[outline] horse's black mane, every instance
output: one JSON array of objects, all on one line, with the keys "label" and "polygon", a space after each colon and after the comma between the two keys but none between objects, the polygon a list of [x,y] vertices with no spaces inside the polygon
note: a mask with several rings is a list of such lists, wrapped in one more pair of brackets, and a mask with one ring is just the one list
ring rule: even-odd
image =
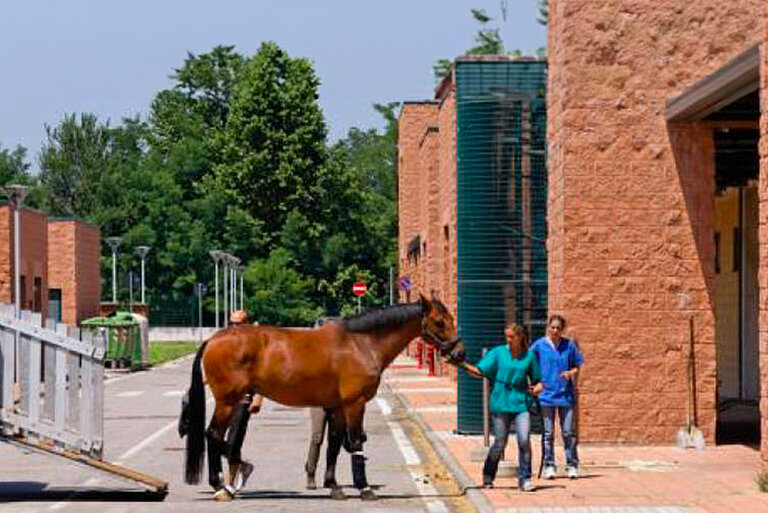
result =
[{"label": "horse's black mane", "polygon": [[352,317],[342,320],[348,330],[352,332],[364,332],[401,325],[415,317],[422,315],[422,307],[421,303],[408,303],[373,309]]}]

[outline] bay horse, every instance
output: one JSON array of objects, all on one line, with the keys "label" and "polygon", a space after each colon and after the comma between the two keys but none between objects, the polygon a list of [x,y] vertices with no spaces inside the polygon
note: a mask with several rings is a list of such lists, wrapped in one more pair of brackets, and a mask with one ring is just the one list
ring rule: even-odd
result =
[{"label": "bay horse", "polygon": [[[194,360],[187,406],[183,409],[180,424],[184,424],[187,437],[184,481],[192,485],[200,481],[206,443],[208,450],[209,483],[216,489],[216,500],[231,500],[235,494],[233,482],[241,467],[240,451],[248,421],[247,397],[257,393],[288,406],[323,407],[331,415],[327,462],[324,486],[331,489],[331,497],[341,500],[345,497],[335,478],[335,463],[342,446],[351,454],[353,481],[363,500],[375,500],[376,496],[368,484],[365,469],[363,421],[366,403],[376,395],[383,372],[410,341],[417,337],[436,347],[441,355],[459,363],[465,354],[453,317],[445,306],[433,296],[431,300],[421,296],[418,302],[375,309],[352,318],[326,324],[317,329],[295,329],[270,326],[239,325],[219,332],[201,345]],[[205,430],[205,397],[201,363],[215,401],[215,409],[207,430]],[[223,485],[220,478],[222,453],[230,461],[227,483]]]}]

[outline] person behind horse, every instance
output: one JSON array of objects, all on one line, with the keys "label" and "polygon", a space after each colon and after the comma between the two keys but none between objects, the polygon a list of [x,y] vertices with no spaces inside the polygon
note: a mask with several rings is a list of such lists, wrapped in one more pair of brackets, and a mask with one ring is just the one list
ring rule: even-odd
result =
[{"label": "person behind horse", "polygon": [[524,327],[517,324],[509,324],[504,331],[507,343],[491,349],[476,367],[465,363],[465,368],[472,374],[478,377],[487,377],[494,383],[490,399],[490,407],[494,437],[494,441],[487,455],[483,469],[483,487],[492,487],[496,476],[500,460],[506,447],[512,423],[513,423],[518,445],[518,484],[520,489],[527,492],[535,489],[532,483],[530,431],[531,423],[529,409],[532,402],[532,395],[537,395],[542,389],[541,379],[538,365],[535,355],[528,349],[528,334]]},{"label": "person behind horse", "polygon": [[[260,411],[263,401],[263,396],[257,393],[252,394],[246,394],[241,401],[240,405],[225,440],[230,447],[230,459],[241,460],[241,449],[250,415],[256,414]],[[242,460],[240,467],[234,482],[234,487],[235,491],[239,491],[243,488],[254,469],[253,465],[249,461]],[[249,323],[249,318],[246,312],[242,310],[237,310],[231,313],[229,322],[230,326],[244,325]]]},{"label": "person behind horse", "polygon": [[531,349],[536,355],[541,369],[544,391],[539,397],[542,412],[544,448],[544,479],[553,479],[556,474],[554,451],[554,429],[555,413],[559,417],[565,450],[566,467],[565,471],[567,477],[574,479],[579,475],[578,468],[579,462],[577,448],[577,438],[575,430],[575,409],[576,405],[573,380],[578,374],[584,359],[575,341],[561,336],[567,324],[561,315],[552,315],[548,320],[546,336],[539,339],[534,343]]},{"label": "person behind horse", "polygon": [[[306,480],[306,488],[312,490],[317,488],[315,480],[315,475],[319,459],[321,447],[325,437],[326,430],[329,426],[329,414],[321,407],[310,407],[311,430],[309,446],[307,457],[305,464]],[[314,328],[321,328],[326,322],[331,322],[331,318],[320,318],[315,323]]]}]

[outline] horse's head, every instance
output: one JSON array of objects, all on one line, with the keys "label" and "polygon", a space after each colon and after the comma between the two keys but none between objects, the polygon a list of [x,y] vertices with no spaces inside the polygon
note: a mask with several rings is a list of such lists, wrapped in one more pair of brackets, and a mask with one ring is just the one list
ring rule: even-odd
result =
[{"label": "horse's head", "polygon": [[442,302],[435,298],[433,293],[431,301],[421,295],[419,302],[422,306],[422,327],[421,338],[436,347],[442,356],[456,362],[461,362],[466,358],[464,345],[459,336],[454,318]]}]

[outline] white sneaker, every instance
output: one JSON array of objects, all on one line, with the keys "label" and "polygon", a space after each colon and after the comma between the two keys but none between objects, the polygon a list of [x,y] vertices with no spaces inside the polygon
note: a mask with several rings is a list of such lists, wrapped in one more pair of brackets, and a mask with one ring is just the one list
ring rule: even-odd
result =
[{"label": "white sneaker", "polygon": [[579,477],[579,472],[577,467],[568,466],[570,467],[566,467],[566,476],[570,479],[575,479]]},{"label": "white sneaker", "polygon": [[550,466],[546,466],[543,473],[543,478],[547,480],[551,480],[555,478],[556,474],[555,468]]},{"label": "white sneaker", "polygon": [[522,483],[521,490],[524,492],[532,492],[535,490],[535,486],[533,484],[531,480],[526,480]]},{"label": "white sneaker", "polygon": [[248,462],[242,461],[241,468],[236,477],[234,481],[234,489],[237,493],[242,490],[254,469],[253,465]]}]

